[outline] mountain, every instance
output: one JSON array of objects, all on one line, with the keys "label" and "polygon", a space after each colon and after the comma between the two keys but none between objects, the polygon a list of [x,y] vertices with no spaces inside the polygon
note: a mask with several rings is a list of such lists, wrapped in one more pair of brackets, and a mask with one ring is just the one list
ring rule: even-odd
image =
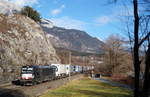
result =
[{"label": "mountain", "polygon": [[43,32],[42,28],[36,22],[25,16],[19,15],[9,15],[11,16],[2,15],[1,13],[0,18],[0,84],[2,80],[3,81],[6,82],[12,80],[16,74],[14,73],[19,73],[20,67],[23,65],[44,65],[54,63],[59,63],[60,61],[59,57],[57,55],[55,50],[49,40],[45,32]]},{"label": "mountain", "polygon": [[104,43],[98,39],[93,37],[89,35],[84,31],[82,31],[74,29],[67,29],[59,27],[54,26],[53,23],[48,20],[43,19],[41,23],[41,28],[42,26],[43,30],[49,34],[49,38],[51,42],[54,46],[54,47],[58,48],[62,48],[71,50],[80,52],[91,53],[101,53],[103,52],[101,48],[102,45],[104,45]]}]

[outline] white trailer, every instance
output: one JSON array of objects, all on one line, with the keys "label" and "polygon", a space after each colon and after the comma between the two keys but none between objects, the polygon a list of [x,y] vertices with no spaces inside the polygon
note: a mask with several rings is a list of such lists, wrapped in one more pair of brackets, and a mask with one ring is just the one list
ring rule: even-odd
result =
[{"label": "white trailer", "polygon": [[75,65],[70,65],[70,72],[71,74],[75,73]]},{"label": "white trailer", "polygon": [[69,75],[70,72],[71,74],[70,69],[70,65],[66,65],[66,75]]},{"label": "white trailer", "polygon": [[62,77],[66,76],[66,65],[60,64],[51,64],[52,66],[56,66],[57,67],[56,76],[58,77]]},{"label": "white trailer", "polygon": [[82,67],[78,65],[75,65],[75,72],[79,73],[82,72]]},{"label": "white trailer", "polygon": [[77,67],[79,68],[79,71],[81,74],[82,70],[82,66]]}]

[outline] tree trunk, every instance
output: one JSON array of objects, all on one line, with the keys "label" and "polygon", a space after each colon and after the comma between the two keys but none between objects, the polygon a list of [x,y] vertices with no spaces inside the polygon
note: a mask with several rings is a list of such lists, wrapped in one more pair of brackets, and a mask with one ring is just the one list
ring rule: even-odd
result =
[{"label": "tree trunk", "polygon": [[146,54],[145,65],[146,65],[145,68],[144,81],[144,83],[142,93],[143,93],[142,97],[149,97],[150,93],[150,45],[149,43],[148,49]]},{"label": "tree trunk", "polygon": [[140,68],[139,53],[139,45],[138,40],[139,42],[139,35],[138,37],[139,31],[139,23],[138,8],[138,2],[137,4],[138,0],[133,0],[134,14],[134,63],[133,61],[134,65],[135,78],[134,83],[134,97],[139,97],[139,82]]}]

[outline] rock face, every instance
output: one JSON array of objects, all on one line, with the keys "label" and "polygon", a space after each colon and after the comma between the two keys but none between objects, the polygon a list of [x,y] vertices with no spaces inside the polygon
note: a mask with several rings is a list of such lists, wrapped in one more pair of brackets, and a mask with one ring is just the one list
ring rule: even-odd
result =
[{"label": "rock face", "polygon": [[48,35],[46,35],[38,24],[29,18],[24,16],[18,15],[8,16],[0,15],[0,81],[5,80],[9,81],[10,80],[11,80],[14,73],[19,71],[16,71],[16,68],[23,65],[32,65],[30,64],[42,65],[54,63],[59,63],[60,60],[59,59],[56,54],[55,50],[48,39]]},{"label": "rock face", "polygon": [[50,21],[46,20],[43,19],[41,25],[44,31],[48,33],[49,34],[49,38],[53,45],[57,48],[62,48],[71,50],[80,52],[93,53],[101,53],[103,52],[101,48],[101,47],[104,43],[96,38],[92,37],[86,33],[86,32],[74,29],[67,29],[54,26],[52,24]]}]

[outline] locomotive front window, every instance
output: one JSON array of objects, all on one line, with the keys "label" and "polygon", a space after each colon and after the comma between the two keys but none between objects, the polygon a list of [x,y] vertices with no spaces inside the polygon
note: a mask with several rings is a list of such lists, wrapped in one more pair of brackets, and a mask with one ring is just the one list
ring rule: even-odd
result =
[{"label": "locomotive front window", "polygon": [[33,72],[33,68],[22,68],[22,74],[32,74]]}]

